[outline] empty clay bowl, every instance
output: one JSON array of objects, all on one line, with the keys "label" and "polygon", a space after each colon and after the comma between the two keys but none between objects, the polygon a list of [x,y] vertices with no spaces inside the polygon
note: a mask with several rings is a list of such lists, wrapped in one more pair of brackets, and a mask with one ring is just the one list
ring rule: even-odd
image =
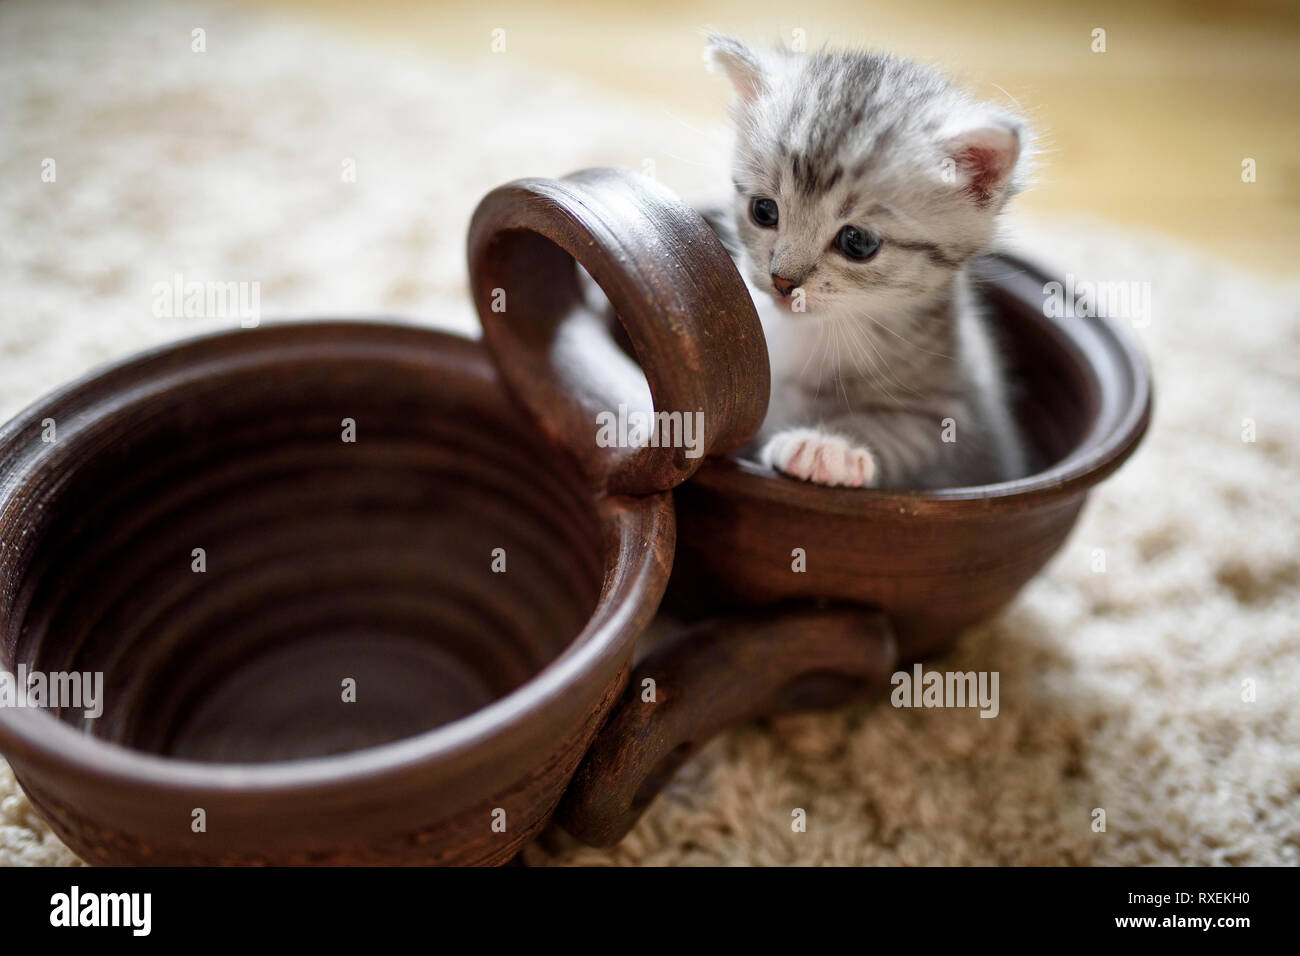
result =
[{"label": "empty clay bowl", "polygon": [[[669,448],[597,448],[576,433],[542,427],[509,398],[480,343],[396,323],[337,322],[266,326],[172,345],[98,372],[34,404],[0,431],[0,666],[12,673],[103,673],[103,714],[0,707],[0,746],[32,801],[64,840],[87,861],[108,863],[486,863],[507,861],[543,826],[626,679],[636,640],[655,612],[672,566],[674,525],[669,487],[701,465]],[[715,315],[720,286],[673,271],[673,301],[690,314],[662,344],[700,357],[708,376],[637,379],[631,387],[708,406],[712,424],[705,455],[738,447],[761,421],[764,403],[716,404],[709,382],[763,372],[762,354],[700,349],[703,330],[757,324],[752,308]],[[727,265],[726,255],[691,210],[635,179],[616,177],[570,184],[574,210],[616,209],[631,253],[687,242],[692,258]],[[631,272],[604,278],[636,328],[651,329],[662,313],[657,290]],[[592,241],[554,211],[530,223],[559,241]],[[528,254],[506,237],[501,255]],[[647,494],[620,494],[623,478]]]},{"label": "empty clay bowl", "polygon": [[[667,496],[593,498],[576,463],[551,448],[507,400],[480,346],[453,336],[388,324],[342,323],[271,327],[190,342],[130,361],[45,399],[0,432],[0,622],[5,670],[103,672],[105,710],[100,718],[0,707],[0,744],[25,790],[66,842],[91,863],[183,863],[496,862],[509,859],[546,818],[621,683],[637,636],[655,611],[671,565],[674,520]],[[57,443],[41,443],[43,419],[58,422]],[[356,442],[342,441],[343,419],[356,421]],[[490,828],[495,808],[504,809],[505,833]],[[195,572],[195,548],[203,548],[206,571]],[[355,681],[355,703],[343,700],[347,680]],[[200,809],[207,832],[192,831]],[[507,570],[492,570],[497,548]]]}]

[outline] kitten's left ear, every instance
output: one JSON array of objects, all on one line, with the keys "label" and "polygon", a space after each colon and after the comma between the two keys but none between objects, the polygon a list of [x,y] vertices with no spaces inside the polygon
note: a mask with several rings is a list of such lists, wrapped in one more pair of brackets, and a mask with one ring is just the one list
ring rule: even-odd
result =
[{"label": "kitten's left ear", "polygon": [[943,142],[944,160],[943,173],[945,181],[957,183],[980,206],[986,206],[999,194],[1011,179],[1021,154],[1021,126],[1013,120],[999,117],[985,120],[949,136]]},{"label": "kitten's left ear", "polygon": [[705,57],[706,61],[712,69],[724,73],[729,80],[739,100],[745,104],[751,104],[766,92],[768,88],[763,68],[758,56],[749,48],[734,38],[717,34],[709,34]]}]

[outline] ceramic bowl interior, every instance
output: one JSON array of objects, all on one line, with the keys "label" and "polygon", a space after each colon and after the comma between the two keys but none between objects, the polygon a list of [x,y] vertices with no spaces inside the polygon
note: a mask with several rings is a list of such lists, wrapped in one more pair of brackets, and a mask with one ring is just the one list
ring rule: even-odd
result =
[{"label": "ceramic bowl interior", "polygon": [[[1026,482],[1057,471],[1059,465],[1098,451],[1099,446],[1123,439],[1145,409],[1148,393],[1140,361],[1104,319],[1070,318],[1052,319],[1041,314],[1042,286],[1048,280],[1030,265],[1008,256],[990,256],[976,262],[974,274],[1008,382],[1012,409],[1029,454],[1030,472],[1017,480],[976,488],[901,492],[916,498],[974,496],[1022,490]],[[747,470],[781,479],[753,459],[751,446],[741,455]],[[894,489],[865,489],[861,494],[870,497],[900,493]]]},{"label": "ceramic bowl interior", "polygon": [[24,487],[5,513],[1,666],[45,672],[103,672],[103,715],[91,722],[77,708],[56,711],[59,720],[136,751],[205,762],[261,763],[352,752],[415,735],[470,714],[521,686],[562,654],[591,617],[601,592],[607,553],[604,532],[575,463],[549,449],[527,419],[505,405],[476,345],[396,327],[339,323],[309,331],[291,326],[243,332],[257,348],[230,347],[231,336],[208,338],[139,359],[43,403],[55,421],[57,440],[42,447],[39,422],[16,441],[39,452],[5,477]]}]

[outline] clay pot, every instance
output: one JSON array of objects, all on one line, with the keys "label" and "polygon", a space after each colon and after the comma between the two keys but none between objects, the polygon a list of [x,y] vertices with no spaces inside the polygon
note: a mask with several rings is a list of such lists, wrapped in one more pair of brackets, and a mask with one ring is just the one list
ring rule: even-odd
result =
[{"label": "clay pot", "polygon": [[[63,839],[86,860],[108,863],[489,863],[506,861],[543,826],[626,678],[637,637],[655,613],[672,565],[674,525],[669,487],[703,462],[593,447],[571,436],[556,442],[509,398],[481,345],[454,336],[386,323],[342,322],[266,327],[169,346],[90,376],[33,405],[0,431],[0,665],[10,671],[103,673],[103,714],[0,707],[0,744],[25,790]],[[707,282],[674,273],[674,300],[693,317],[673,333],[688,352],[709,321],[715,296],[734,301],[740,283],[707,227],[675,199],[613,175],[577,189],[574,208],[614,205],[635,249],[663,248],[683,239],[715,266]],[[763,399],[709,410],[717,424],[706,453],[730,451],[762,421]],[[661,288],[629,271],[614,282],[629,314],[654,321]],[[761,337],[749,355],[694,350],[711,375],[734,376],[746,359],[762,373]],[[643,496],[625,495],[610,463],[619,462]],[[720,320],[757,326],[752,307]],[[671,480],[646,480],[646,473],[668,462]],[[686,397],[710,398],[689,382]]]},{"label": "clay pot", "polygon": [[[65,842],[88,861],[108,864],[504,862],[542,825],[622,683],[637,636],[654,613],[669,573],[675,528],[668,496],[593,498],[575,462],[554,451],[506,398],[481,346],[452,336],[389,324],[338,323],[263,328],[169,347],[75,384],[24,413],[0,434],[0,598],[4,669],[104,672],[104,715],[0,708],[0,744],[25,790]],[[41,443],[43,419],[57,422],[58,442]],[[342,441],[343,419],[356,421],[356,443]],[[495,808],[504,810],[505,833],[490,828]],[[504,549],[505,573],[492,571],[495,549]],[[206,571],[195,572],[194,548],[203,548]],[[348,680],[355,681],[355,703],[343,700]],[[192,832],[200,809],[207,832]]]},{"label": "clay pot", "polygon": [[[838,489],[789,480],[756,463],[734,457],[710,463],[675,493],[680,531],[672,595],[695,613],[716,613],[801,598],[827,598],[886,609],[905,661],[944,650],[964,628],[986,619],[1006,604],[1061,546],[1075,522],[1089,490],[1120,466],[1141,440],[1150,418],[1152,395],[1144,358],[1114,323],[1102,318],[1050,318],[1044,315],[1044,286],[1050,278],[1026,262],[1003,256],[980,260],[974,273],[1010,370],[1019,387],[1016,416],[1041,468],[1026,478],[986,486],[925,491]],[[795,548],[803,549],[803,571],[792,570]]]}]

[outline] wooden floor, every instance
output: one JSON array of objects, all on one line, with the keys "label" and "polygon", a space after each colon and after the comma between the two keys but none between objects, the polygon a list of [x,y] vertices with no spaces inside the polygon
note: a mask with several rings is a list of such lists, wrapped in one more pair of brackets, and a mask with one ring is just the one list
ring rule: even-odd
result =
[{"label": "wooden floor", "polygon": [[[394,2],[357,4],[352,0],[246,0],[330,24],[373,42],[399,45],[440,57],[488,56],[491,30],[506,28],[510,54],[688,118],[719,119],[726,105],[726,85],[701,74],[702,27],[713,27],[755,42],[791,38],[802,29],[809,45],[862,43],[943,63],[978,93],[992,99],[1011,97],[1047,132],[1050,151],[1038,186],[1022,204],[1036,212],[1093,215],[1173,235],[1225,260],[1280,274],[1297,275],[1300,237],[1300,3],[1290,0],[1251,2],[1091,0],[1082,4],[1002,0],[810,0],[804,3],[764,0],[481,0],[471,3]],[[1256,183],[1241,181],[1245,158],[1256,160]],[[1093,52],[1093,30],[1104,29],[1106,52]]]}]

